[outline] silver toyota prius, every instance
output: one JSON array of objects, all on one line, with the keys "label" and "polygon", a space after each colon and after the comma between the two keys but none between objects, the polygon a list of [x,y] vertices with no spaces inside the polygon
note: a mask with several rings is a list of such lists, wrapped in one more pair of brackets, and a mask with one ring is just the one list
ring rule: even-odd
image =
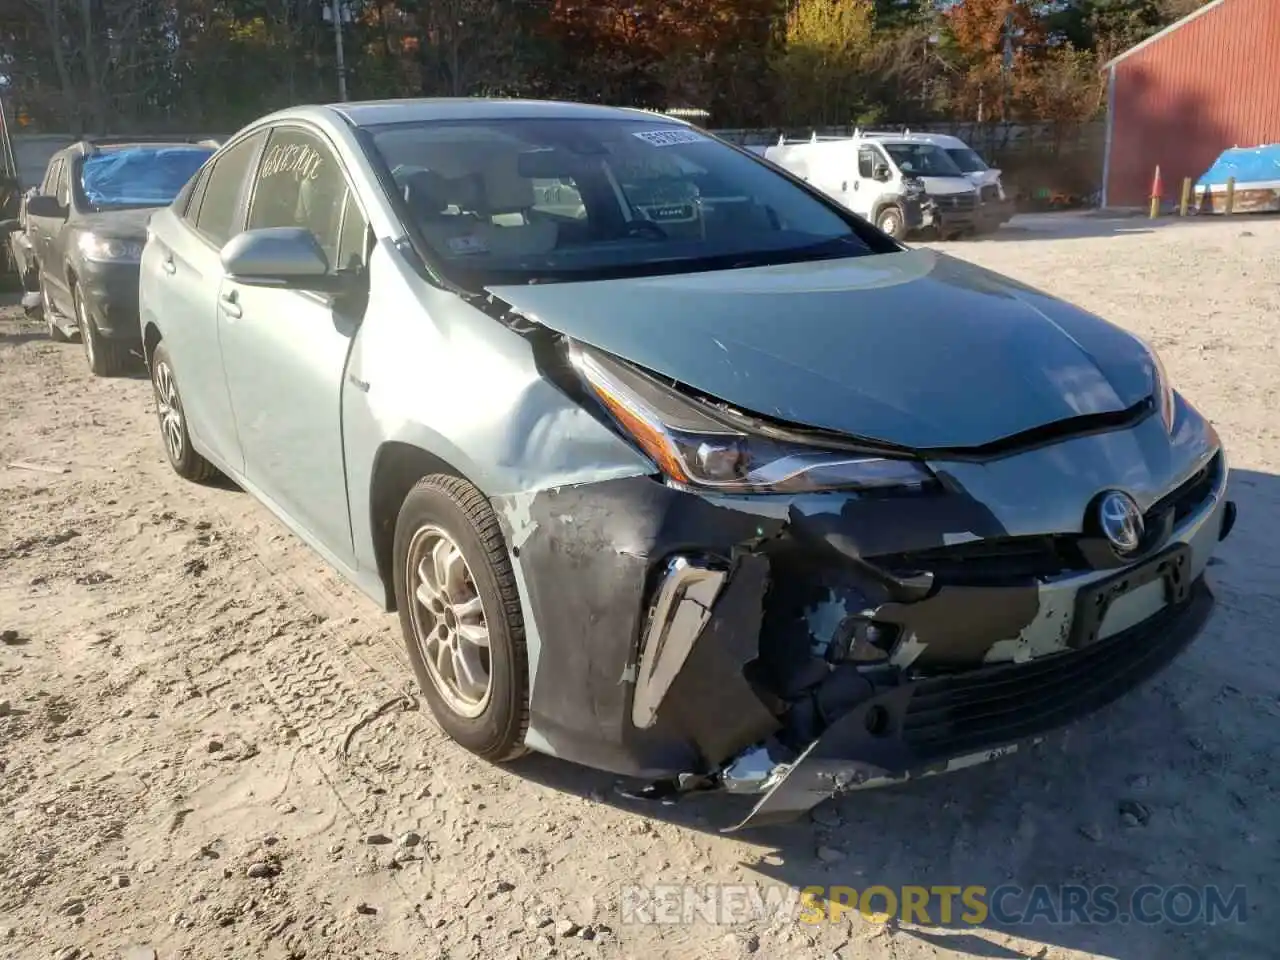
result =
[{"label": "silver toyota prius", "polygon": [[170,207],[153,215],[140,269],[141,326],[165,452],[177,473],[197,482],[220,472],[248,491],[367,594],[398,616],[418,682],[440,726],[462,746],[497,762],[531,749],[639,779],[641,797],[714,789],[759,795],[745,826],[791,819],[835,793],[943,771],[999,755],[1117,699],[1170,663],[1201,631],[1214,605],[1205,567],[1236,518],[1217,432],[1172,386],[1151,347],[1127,332],[1035,289],[930,250],[908,249],[778,167],[686,123],[642,111],[565,103],[470,99],[358,103],[294,108],[255,121],[219,148]]}]

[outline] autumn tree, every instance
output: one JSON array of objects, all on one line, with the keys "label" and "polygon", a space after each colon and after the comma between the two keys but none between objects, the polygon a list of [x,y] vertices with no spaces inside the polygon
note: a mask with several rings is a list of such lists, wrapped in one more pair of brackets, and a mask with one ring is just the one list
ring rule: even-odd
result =
[{"label": "autumn tree", "polygon": [[1043,25],[1031,0],[960,0],[947,10],[945,17],[947,39],[956,74],[952,95],[952,110],[965,119],[984,120],[1009,117],[1031,80],[1035,55],[1044,41]]},{"label": "autumn tree", "polygon": [[1020,91],[1028,116],[1052,124],[1059,139],[1065,132],[1097,116],[1103,107],[1106,85],[1095,55],[1089,51],[1077,49],[1068,42],[1050,47],[1022,77]]},{"label": "autumn tree", "polygon": [[776,0],[554,0],[547,29],[557,42],[565,65],[565,87],[580,99],[653,107],[696,106],[707,108],[721,121],[738,122],[768,94],[765,70],[779,6]]},{"label": "autumn tree", "polygon": [[874,29],[874,0],[794,0],[786,19],[785,41],[773,64],[778,81],[778,101],[787,125],[809,124],[818,125],[846,124],[858,120],[868,106],[862,95],[862,78],[865,59],[870,48]]}]

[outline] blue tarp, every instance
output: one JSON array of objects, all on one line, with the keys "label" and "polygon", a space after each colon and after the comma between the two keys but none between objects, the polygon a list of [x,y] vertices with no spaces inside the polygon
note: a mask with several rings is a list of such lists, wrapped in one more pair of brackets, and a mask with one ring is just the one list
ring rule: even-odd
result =
[{"label": "blue tarp", "polygon": [[1253,183],[1280,182],[1280,144],[1245,148],[1232,148],[1223,152],[1209,169],[1197,181],[1197,187],[1224,186],[1230,177],[1234,177],[1238,187]]},{"label": "blue tarp", "polygon": [[96,208],[119,206],[162,206],[170,203],[186,183],[213,152],[212,147],[185,146],[133,147],[105,152],[86,158],[82,166],[81,184],[86,200]]}]

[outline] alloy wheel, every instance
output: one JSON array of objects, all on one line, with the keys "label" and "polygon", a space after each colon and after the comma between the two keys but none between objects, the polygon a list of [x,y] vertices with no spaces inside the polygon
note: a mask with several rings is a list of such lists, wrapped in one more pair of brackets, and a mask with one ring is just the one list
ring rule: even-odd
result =
[{"label": "alloy wheel", "polygon": [[156,364],[153,379],[157,412],[163,437],[168,454],[174,463],[181,462],[184,451],[184,444],[182,412],[175,381],[172,371],[168,364],[162,361]]},{"label": "alloy wheel", "polygon": [[419,529],[412,538],[406,556],[406,579],[412,599],[411,620],[414,640],[431,681],[449,708],[460,716],[474,718],[483,713],[492,697],[492,684],[488,623],[472,572],[457,543],[441,528],[428,525]]}]

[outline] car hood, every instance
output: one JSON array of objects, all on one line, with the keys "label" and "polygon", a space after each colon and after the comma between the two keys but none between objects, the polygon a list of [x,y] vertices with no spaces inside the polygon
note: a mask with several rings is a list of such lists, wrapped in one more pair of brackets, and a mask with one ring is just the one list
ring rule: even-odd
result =
[{"label": "car hood", "polygon": [[897,253],[735,270],[589,282],[489,287],[490,292],[533,321],[750,412],[790,422],[919,449],[980,446],[1067,418],[1123,411],[1154,393],[1154,359],[1141,341],[1095,316],[1008,279],[928,249]]},{"label": "car hood", "polygon": [[115,238],[145,240],[147,224],[150,218],[160,207],[145,207],[88,213],[79,218],[78,225],[84,231]]}]

